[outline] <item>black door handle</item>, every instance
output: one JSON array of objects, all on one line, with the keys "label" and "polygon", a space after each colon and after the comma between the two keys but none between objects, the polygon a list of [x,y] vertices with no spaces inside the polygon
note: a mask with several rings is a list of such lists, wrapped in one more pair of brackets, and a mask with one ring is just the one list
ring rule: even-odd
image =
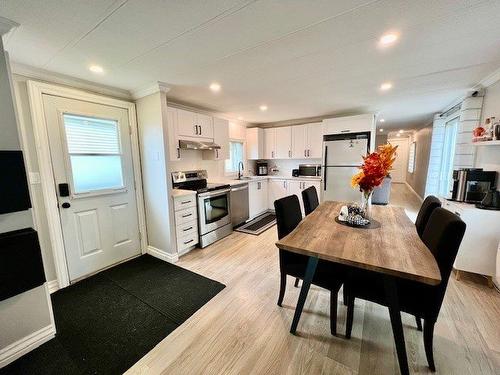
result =
[{"label": "black door handle", "polygon": [[61,206],[66,209],[71,207],[71,204],[68,202],[63,202]]}]

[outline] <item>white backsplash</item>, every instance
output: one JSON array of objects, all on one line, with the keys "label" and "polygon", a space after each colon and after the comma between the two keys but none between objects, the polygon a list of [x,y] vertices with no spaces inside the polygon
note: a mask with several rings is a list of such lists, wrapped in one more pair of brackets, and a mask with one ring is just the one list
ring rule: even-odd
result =
[{"label": "white backsplash", "polygon": [[180,171],[197,170],[202,169],[207,170],[208,176],[211,180],[212,179],[224,176],[224,161],[203,160],[202,156],[202,152],[198,150],[181,150],[181,160],[177,161],[171,161],[170,164],[171,171]]},{"label": "white backsplash", "polygon": [[[299,164],[321,164],[321,159],[300,159],[296,160],[280,159],[278,160],[275,159],[271,160],[267,160],[269,173],[270,175],[274,175],[288,177],[292,176],[292,169],[298,169]],[[255,161],[252,161],[249,166],[250,170],[255,170]],[[275,166],[279,171],[277,172],[271,172],[271,170]]]}]

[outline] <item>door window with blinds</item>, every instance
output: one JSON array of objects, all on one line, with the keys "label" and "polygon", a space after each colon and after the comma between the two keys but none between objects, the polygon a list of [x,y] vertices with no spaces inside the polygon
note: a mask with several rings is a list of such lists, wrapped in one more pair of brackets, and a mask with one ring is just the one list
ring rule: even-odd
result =
[{"label": "door window with blinds", "polygon": [[113,190],[123,189],[124,187],[119,123],[115,120],[103,119],[70,114],[63,114],[64,131],[66,136],[67,150],[72,177],[73,194],[103,193]]}]

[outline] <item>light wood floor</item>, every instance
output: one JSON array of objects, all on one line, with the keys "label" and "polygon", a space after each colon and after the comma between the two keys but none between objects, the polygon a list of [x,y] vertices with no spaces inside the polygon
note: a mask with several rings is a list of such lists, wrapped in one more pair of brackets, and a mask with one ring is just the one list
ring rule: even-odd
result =
[{"label": "light wood floor", "polygon": [[[224,283],[227,287],[129,370],[129,374],[321,374],[399,374],[387,308],[357,300],[352,339],[331,336],[329,329],[329,292],[313,286],[308,296],[296,336],[290,335],[289,330],[299,290],[293,287],[293,280],[289,278],[283,308],[276,306],[279,282],[278,252],[274,244],[277,238],[276,229],[272,228],[259,236],[236,233],[203,250],[197,249],[182,257],[178,265]],[[435,330],[434,349],[437,374],[500,374],[500,294],[487,286],[481,277],[464,276],[460,281],[450,280],[444,303]],[[403,314],[403,323],[411,374],[430,374],[425,357],[421,332],[417,331],[413,317]],[[410,216],[418,210],[420,202],[405,185],[395,184],[392,192],[391,203],[406,207]],[[344,332],[346,310],[339,298],[338,319],[339,334]]]}]

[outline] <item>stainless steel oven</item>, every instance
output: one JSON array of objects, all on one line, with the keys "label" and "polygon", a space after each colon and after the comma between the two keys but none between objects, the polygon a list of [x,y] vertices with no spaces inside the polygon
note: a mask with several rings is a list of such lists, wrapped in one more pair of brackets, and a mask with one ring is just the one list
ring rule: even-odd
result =
[{"label": "stainless steel oven", "polygon": [[230,189],[224,189],[222,190],[215,190],[202,193],[198,193],[197,197],[198,201],[198,215],[200,235],[200,246],[204,247],[212,243],[232,232],[230,202]]}]

